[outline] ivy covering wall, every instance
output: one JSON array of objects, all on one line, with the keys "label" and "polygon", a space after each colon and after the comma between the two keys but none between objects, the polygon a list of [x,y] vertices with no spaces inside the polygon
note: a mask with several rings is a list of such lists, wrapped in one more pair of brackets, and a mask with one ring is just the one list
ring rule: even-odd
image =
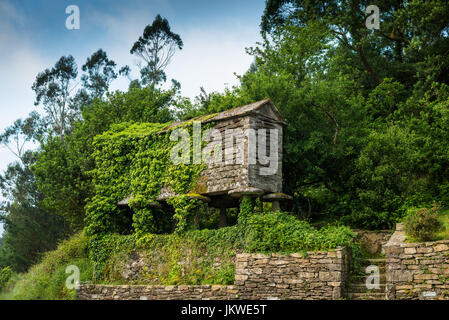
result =
[{"label": "ivy covering wall", "polygon": [[[173,127],[162,133],[161,130],[168,127],[169,123],[163,124],[141,123],[121,123],[113,126],[110,130],[98,136],[94,140],[95,151],[92,155],[97,167],[89,173],[92,175],[95,190],[95,194],[88,202],[86,206],[86,231],[88,235],[102,235],[110,233],[130,233],[134,232],[139,236],[149,233],[162,233],[170,228],[171,215],[163,214],[152,206],[164,185],[168,186],[172,191],[183,196],[178,199],[171,199],[170,204],[174,205],[175,209],[174,217],[177,231],[185,230],[189,226],[187,222],[198,201],[184,195],[189,192],[193,192],[198,178],[205,166],[204,164],[173,164],[170,158],[171,149],[179,142],[170,140],[170,133],[177,127]],[[117,203],[132,194],[128,204],[133,213],[127,208],[120,208]],[[191,122],[186,122],[183,127],[191,132]],[[132,230],[126,229],[132,222]]]}]

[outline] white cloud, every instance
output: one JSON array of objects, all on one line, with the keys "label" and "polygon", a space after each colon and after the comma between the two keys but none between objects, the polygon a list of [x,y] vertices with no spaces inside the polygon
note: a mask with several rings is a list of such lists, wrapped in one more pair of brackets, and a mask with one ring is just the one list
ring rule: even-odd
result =
[{"label": "white cloud", "polygon": [[249,32],[233,33],[229,33],[219,30],[207,30],[191,29],[183,33],[184,44],[184,48],[174,56],[172,62],[168,67],[166,71],[169,78],[174,78],[181,83],[183,94],[190,97],[196,96],[199,92],[199,88],[203,86],[207,92],[216,91],[222,91],[226,86],[230,87],[238,83],[234,73],[241,74],[247,70],[252,61],[252,57],[245,53],[245,48],[255,44],[255,33]]},{"label": "white cloud", "polygon": [[[261,39],[257,25],[243,25],[238,21],[228,21],[230,27],[201,28],[191,25],[179,30],[174,23],[171,23],[173,31],[180,34],[184,44],[183,49],[175,53],[166,71],[168,80],[174,78],[180,82],[182,94],[191,98],[199,94],[202,85],[207,92],[214,91],[223,91],[225,87],[238,84],[234,73],[241,74],[248,70],[253,58],[245,53],[245,47],[253,46]],[[138,59],[130,55],[129,51],[133,44],[142,33],[145,26],[150,23],[157,12],[142,10],[137,12],[124,12],[119,16],[113,16],[100,12],[92,13],[92,20],[100,21],[107,30],[103,43],[99,43],[97,47],[102,47],[110,57],[121,65],[128,64],[133,70],[133,77],[138,78],[138,69],[135,63]],[[125,89],[128,83],[124,78],[113,83],[112,89]],[[164,16],[163,11],[171,12],[168,7],[158,11]],[[170,14],[166,15],[170,21]],[[171,85],[168,81],[167,86]]]}]

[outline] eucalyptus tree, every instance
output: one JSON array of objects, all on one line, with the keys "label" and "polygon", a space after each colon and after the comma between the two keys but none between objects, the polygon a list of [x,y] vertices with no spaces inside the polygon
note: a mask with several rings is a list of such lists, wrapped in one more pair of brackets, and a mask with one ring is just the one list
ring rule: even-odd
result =
[{"label": "eucalyptus tree", "polygon": [[35,92],[36,96],[35,105],[37,106],[41,105],[46,113],[46,116],[57,135],[63,138],[70,129],[70,121],[78,111],[74,109],[70,101],[71,94],[76,85],[75,81],[78,73],[74,57],[70,55],[68,56],[63,56],[58,60],[53,68],[44,70],[38,74],[32,88]]},{"label": "eucalyptus tree", "polygon": [[116,71],[116,63],[108,58],[107,53],[101,49],[100,49],[94,53],[87,59],[86,63],[82,67],[82,71],[86,73],[82,75],[81,80],[84,88],[86,88],[90,93],[92,97],[101,98],[108,90],[111,82],[116,79],[118,75]]},{"label": "eucalyptus tree", "polygon": [[183,42],[178,34],[172,32],[167,19],[163,18],[158,14],[152,24],[145,27],[143,34],[134,44],[129,52],[135,55],[142,59],[145,64],[144,66],[139,64],[141,76],[142,85],[155,84],[166,81],[166,75],[164,70],[170,62],[177,49],[181,50],[183,46]]}]

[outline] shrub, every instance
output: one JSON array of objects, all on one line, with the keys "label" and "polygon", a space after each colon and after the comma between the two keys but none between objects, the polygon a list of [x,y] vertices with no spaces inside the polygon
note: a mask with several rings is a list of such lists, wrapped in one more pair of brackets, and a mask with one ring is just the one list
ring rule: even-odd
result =
[{"label": "shrub", "polygon": [[409,209],[405,218],[405,230],[407,235],[416,239],[420,241],[427,241],[434,240],[437,232],[441,231],[443,227],[442,223],[438,220],[438,213],[440,210],[440,205],[435,203],[431,209],[425,208],[413,208]]},{"label": "shrub", "polygon": [[6,267],[0,270],[0,291],[5,287],[7,283],[10,279],[12,275],[12,271],[10,267]]},{"label": "shrub", "polygon": [[301,221],[285,212],[277,212],[260,215],[253,215],[248,220],[248,225],[245,238],[245,249],[250,252],[291,252],[308,251],[332,249],[341,246],[345,246],[352,247],[355,235],[349,227],[341,226],[331,226],[322,228],[318,230],[305,221]]}]

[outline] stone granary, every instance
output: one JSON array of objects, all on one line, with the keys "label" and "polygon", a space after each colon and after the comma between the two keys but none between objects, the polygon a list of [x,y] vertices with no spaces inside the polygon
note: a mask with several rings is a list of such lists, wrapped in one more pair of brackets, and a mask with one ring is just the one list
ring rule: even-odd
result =
[{"label": "stone granary", "polygon": [[[244,196],[258,197],[265,202],[272,202],[272,210],[280,210],[279,201],[292,199],[291,197],[282,193],[282,140],[283,128],[286,124],[275,105],[268,98],[254,103],[196,119],[202,126],[212,122],[215,133],[206,149],[212,142],[217,146],[216,135],[222,137],[218,147],[219,161],[211,161],[202,172],[194,189],[189,195],[193,198],[198,198],[212,206],[220,209],[220,226],[226,226],[226,208],[238,207],[240,198]],[[165,185],[153,205],[157,207],[165,207],[167,199],[177,195]],[[165,132],[174,127],[182,125],[184,122],[177,122],[164,129]],[[126,206],[131,195],[117,204]]]}]

